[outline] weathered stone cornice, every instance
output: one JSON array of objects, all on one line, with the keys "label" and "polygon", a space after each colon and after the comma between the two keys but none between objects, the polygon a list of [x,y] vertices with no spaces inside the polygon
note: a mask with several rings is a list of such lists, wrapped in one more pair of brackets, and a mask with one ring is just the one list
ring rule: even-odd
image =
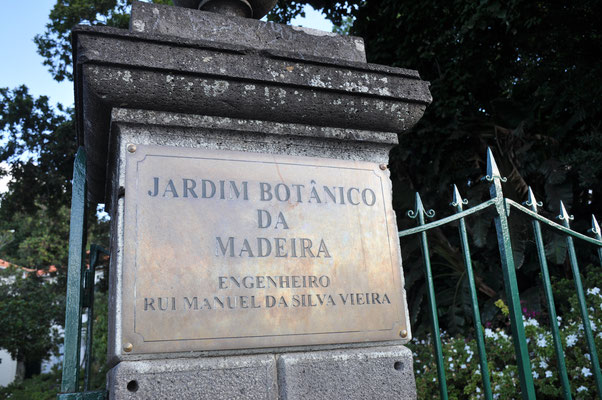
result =
[{"label": "weathered stone cornice", "polygon": [[88,182],[92,201],[102,202],[104,194],[111,114],[113,107],[173,112],[371,131],[402,133],[416,123],[431,100],[427,82],[421,80],[416,71],[279,50],[257,49],[240,45],[165,35],[134,32],[104,27],[78,26],[73,32],[78,140],[88,150]]}]

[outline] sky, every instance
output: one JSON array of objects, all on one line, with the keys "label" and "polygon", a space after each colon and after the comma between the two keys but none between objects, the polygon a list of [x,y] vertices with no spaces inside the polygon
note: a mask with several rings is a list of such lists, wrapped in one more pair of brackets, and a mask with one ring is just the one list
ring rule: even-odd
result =
[{"label": "sky", "polygon": [[[48,21],[48,16],[56,0],[35,0],[34,5],[31,1],[13,0],[4,3],[0,17],[0,53],[3,57],[0,63],[0,87],[14,88],[24,84],[28,87],[31,94],[35,97],[45,95],[49,97],[52,104],[60,103],[66,106],[73,106],[73,85],[71,81],[56,82],[43,64],[43,58],[37,54],[33,39],[36,34],[42,34]],[[308,6],[305,10],[306,18],[297,18],[290,24],[328,31],[332,31],[332,24],[319,12]],[[8,176],[0,181],[0,193],[5,192]],[[0,168],[6,166],[0,164]]]}]

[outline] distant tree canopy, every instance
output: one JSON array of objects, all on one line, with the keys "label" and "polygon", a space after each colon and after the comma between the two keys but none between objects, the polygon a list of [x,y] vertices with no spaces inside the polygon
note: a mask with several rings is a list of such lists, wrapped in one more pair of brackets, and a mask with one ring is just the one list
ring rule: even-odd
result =
[{"label": "distant tree canopy", "polygon": [[[322,11],[341,31],[364,37],[369,62],[415,69],[430,83],[434,100],[417,126],[400,136],[400,145],[392,151],[390,165],[394,187],[394,201],[401,229],[414,223],[404,218],[405,211],[414,207],[414,191],[420,191],[426,206],[444,215],[453,211],[448,207],[454,182],[473,205],[488,197],[486,184],[479,182],[485,171],[485,147],[491,146],[508,181],[504,186],[506,196],[522,202],[529,184],[544,203],[543,214],[553,218],[562,199],[575,217],[574,228],[585,233],[591,213],[602,217],[602,138],[600,132],[602,117],[602,73],[601,2],[588,0],[550,2],[483,0],[479,1],[333,0],[280,1],[268,19],[287,23],[308,5]],[[70,169],[76,144],[71,110],[51,109],[44,98],[33,99],[23,87],[11,91],[3,88],[0,128],[5,141],[1,157],[13,166],[11,186],[2,199],[1,216],[38,213],[50,204],[66,204],[69,194]],[[45,31],[34,39],[55,80],[72,79],[70,28],[79,23],[127,28],[129,0],[57,0]],[[469,327],[464,311],[468,305],[464,268],[454,228],[431,233],[434,267],[443,327],[453,333]],[[478,218],[468,220],[485,321],[494,318],[496,300],[504,297],[494,227]],[[522,298],[536,309],[542,300],[538,277],[538,268],[528,227],[519,220],[513,224],[513,241]],[[421,327],[424,292],[422,268],[413,241],[402,241],[410,309],[415,327]],[[569,276],[562,238],[549,234],[547,252],[554,275]],[[23,236],[5,249],[22,249]],[[13,217],[12,227],[19,225]]]},{"label": "distant tree canopy", "polygon": [[57,293],[57,285],[53,282],[37,277],[35,273],[31,273],[27,276],[23,276],[23,269],[12,267],[5,270],[0,270],[0,320],[2,325],[0,339],[0,348],[6,349],[19,364],[20,370],[16,373],[22,377],[29,377],[34,373],[39,373],[39,362],[47,357],[53,350],[57,350],[59,337],[56,326],[61,325],[64,319],[64,305]]}]

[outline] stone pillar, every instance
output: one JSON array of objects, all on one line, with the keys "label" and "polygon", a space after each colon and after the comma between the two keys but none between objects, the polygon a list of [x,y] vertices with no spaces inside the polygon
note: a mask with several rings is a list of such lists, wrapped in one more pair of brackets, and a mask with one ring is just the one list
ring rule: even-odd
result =
[{"label": "stone pillar", "polygon": [[[88,184],[91,201],[104,204],[111,217],[111,245],[109,331],[109,392],[112,399],[416,399],[411,352],[402,345],[411,339],[394,214],[391,207],[387,152],[397,143],[397,135],[414,126],[431,100],[427,85],[415,71],[366,63],[362,39],[195,10],[134,2],[130,30],[82,26],[73,30],[78,139],[88,152]],[[308,237],[315,233],[313,254],[307,241],[274,238],[269,247],[275,257],[310,255],[300,260],[271,259],[270,272],[253,271],[248,282],[233,273],[239,262],[253,268],[266,260],[239,258],[267,250],[241,246],[236,232],[257,223],[259,198],[247,214],[237,214],[239,207],[217,202],[221,185],[239,200],[247,194],[244,184],[248,178],[249,197],[254,197],[259,177],[264,169],[276,177],[269,185],[272,191],[280,181],[299,201],[282,201],[281,231],[289,226]],[[330,214],[354,231],[319,236],[313,216],[322,214],[325,224]],[[332,188],[330,208],[307,208],[312,188],[322,182]],[[261,289],[271,281],[287,305],[275,312]],[[216,310],[202,301],[214,298],[237,301],[237,311]],[[348,263],[343,251],[363,257],[357,277],[345,275]],[[218,242],[203,241],[205,228],[217,230],[228,227]],[[162,171],[196,171],[173,178],[160,176]],[[330,308],[318,307],[326,298],[332,288]],[[361,206],[350,211],[342,206],[345,200]],[[176,231],[170,221],[187,226],[189,212],[191,225]],[[383,245],[385,258],[372,254]],[[353,308],[342,299],[349,295],[354,298]],[[148,208],[155,197],[165,203]],[[371,214],[376,202],[382,213]],[[213,196],[217,203],[200,202]],[[215,195],[203,191],[213,185]],[[172,265],[173,260],[187,260],[180,265]],[[284,287],[277,277],[289,279]],[[299,308],[291,305],[296,294]],[[224,174],[221,184],[215,170]],[[273,224],[280,217],[273,211]],[[335,228],[325,225],[323,233]],[[236,257],[223,261],[230,253]]]}]

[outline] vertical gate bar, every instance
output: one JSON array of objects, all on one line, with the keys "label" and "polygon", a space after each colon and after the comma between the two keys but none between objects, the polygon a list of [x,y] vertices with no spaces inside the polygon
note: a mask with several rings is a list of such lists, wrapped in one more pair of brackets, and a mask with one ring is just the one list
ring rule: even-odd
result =
[{"label": "vertical gate bar", "polygon": [[500,173],[490,148],[487,149],[487,175],[485,179],[490,182],[490,194],[495,203],[496,212],[495,223],[501,260],[504,283],[509,310],[513,341],[517,361],[520,380],[521,391],[523,399],[535,399],[535,392],[522,315],[518,287],[516,278],[515,267],[511,244],[505,201],[500,183],[507,180]]},{"label": "vertical gate bar", "polygon": [[[602,241],[602,232],[597,220],[593,214],[592,217],[592,227],[590,230],[594,235],[596,239]],[[602,264],[602,247],[598,247],[597,250],[601,266]]]},{"label": "vertical gate bar", "polygon": [[[459,221],[459,231],[465,266],[466,268],[471,300],[472,308],[480,367],[481,370],[485,399],[492,400],[492,394],[491,385],[484,340],[483,329],[481,323],[480,313],[476,288],[473,271],[465,221],[462,217]],[[463,208],[463,204],[469,203],[461,197],[456,185],[454,185],[454,190],[453,199],[451,205],[455,208],[457,213],[462,212]]]},{"label": "vertical gate bar", "polygon": [[90,247],[90,266],[87,272],[88,276],[89,276],[86,288],[88,301],[88,311],[86,343],[86,352],[84,376],[84,392],[89,390],[92,357],[93,331],[94,307],[94,297],[95,275],[95,269],[98,258],[98,249],[96,245],[92,244]]},{"label": "vertical gate bar", "polygon": [[[590,354],[592,366],[594,371],[594,375],[598,392],[598,398],[602,400],[602,377],[599,364],[597,352],[592,332],[583,288],[575,249],[572,236],[567,235],[566,239],[573,276],[578,298],[579,306],[587,344]],[[558,217],[566,228],[570,228],[569,221],[574,218],[568,214],[562,200],[560,203],[560,214]]]},{"label": "vertical gate bar", "polygon": [[[425,275],[428,289],[427,294],[433,331],[433,342],[435,350],[440,396],[441,400],[447,400],[448,398],[446,379],[443,359],[442,348],[438,318],[436,300],[430,260],[430,255],[428,245],[428,241],[426,232],[421,232],[421,245],[425,269]],[[416,192],[416,211],[409,211],[407,215],[411,218],[417,218],[419,225],[425,225],[425,216],[431,218],[435,215],[433,210],[425,211],[420,195]]]},{"label": "vertical gate bar", "polygon": [[[558,367],[562,385],[563,397],[567,400],[572,399],[571,389],[566,366],[562,343],[558,328],[557,317],[553,294],[545,252],[540,224],[538,220],[533,220],[532,223],[536,245],[542,276],[543,285],[547,302],[548,309],[550,317],[550,326],[553,338],[555,352],[557,357]],[[533,212],[537,213],[539,208],[544,204],[538,203],[530,186],[528,192],[528,199],[525,203]]]},{"label": "vertical gate bar", "polygon": [[64,356],[61,389],[62,393],[76,392],[78,388],[81,333],[82,291],[83,270],[85,254],[86,218],[87,203],[86,170],[86,154],[84,148],[80,146],[75,157],[72,187],[72,197],[70,217],[69,251],[67,285],[66,306],[66,315],[64,339]]}]

